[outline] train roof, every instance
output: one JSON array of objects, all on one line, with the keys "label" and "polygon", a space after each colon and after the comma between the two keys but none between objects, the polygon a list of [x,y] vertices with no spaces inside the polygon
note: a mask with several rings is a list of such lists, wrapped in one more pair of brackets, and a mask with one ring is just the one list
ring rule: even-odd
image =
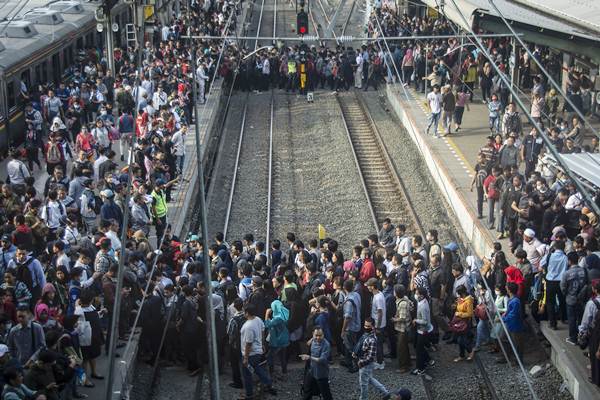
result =
[{"label": "train roof", "polygon": [[48,2],[48,0],[8,0],[0,4],[0,70],[5,74],[33,55],[45,49],[52,44],[62,41],[74,39],[75,34],[94,21],[94,13],[99,3],[84,3],[77,0],[61,0]]}]

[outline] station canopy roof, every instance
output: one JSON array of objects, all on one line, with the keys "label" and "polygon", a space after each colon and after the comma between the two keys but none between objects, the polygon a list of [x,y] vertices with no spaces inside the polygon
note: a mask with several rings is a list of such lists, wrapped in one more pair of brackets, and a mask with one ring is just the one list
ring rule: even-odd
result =
[{"label": "station canopy roof", "polygon": [[[591,189],[600,189],[600,153],[595,153],[581,152],[583,153],[565,154],[561,154],[561,159],[567,166],[580,180],[583,183]],[[555,159],[554,156],[548,153],[544,156],[544,161],[558,169],[563,170],[558,164]]]},{"label": "station canopy roof", "polygon": [[[523,40],[547,46],[561,50],[590,57],[600,63],[600,34],[599,17],[594,18],[593,15],[600,15],[600,0],[492,0],[517,32],[523,34]],[[511,33],[505,25],[488,0],[445,0],[444,15],[462,28],[467,30],[476,26],[495,33]],[[430,7],[435,8],[439,6],[440,0],[421,0]],[[466,18],[469,26],[466,26],[461,14]],[[586,17],[588,9],[590,17]]]}]

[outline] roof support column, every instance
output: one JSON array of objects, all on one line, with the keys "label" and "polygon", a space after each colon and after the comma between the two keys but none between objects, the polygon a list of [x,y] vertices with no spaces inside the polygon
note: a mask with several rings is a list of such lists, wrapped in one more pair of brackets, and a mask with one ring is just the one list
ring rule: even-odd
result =
[{"label": "roof support column", "polygon": [[562,55],[563,55],[561,73],[561,86],[562,90],[566,92],[567,90],[567,84],[568,78],[569,68],[571,64],[572,58],[571,54],[567,52],[563,52]]}]

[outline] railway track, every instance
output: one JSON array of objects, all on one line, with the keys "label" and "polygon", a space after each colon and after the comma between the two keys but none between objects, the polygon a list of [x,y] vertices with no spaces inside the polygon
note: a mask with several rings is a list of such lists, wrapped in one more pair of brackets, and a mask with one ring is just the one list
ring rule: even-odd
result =
[{"label": "railway track", "polygon": [[385,218],[389,218],[395,222],[407,225],[413,232],[424,231],[404,185],[398,174],[375,125],[359,96],[355,91],[347,94],[339,94],[337,97],[342,113],[343,122],[349,139],[371,213],[374,227],[378,231]]},{"label": "railway track", "polygon": [[[375,227],[377,232],[386,217],[397,223],[403,223],[414,232],[418,232],[425,238],[425,231],[420,219],[413,206],[413,201],[393,163],[375,123],[359,93],[355,91],[347,94],[339,94],[337,97],[345,127],[369,206]],[[470,365],[475,375],[482,378],[477,381],[479,398],[498,400],[499,398],[481,359],[476,355],[472,364],[462,364],[463,366]],[[428,373],[421,377],[424,389],[428,399],[436,398],[432,383],[433,379]],[[443,370],[447,371],[451,366],[444,365]]]},{"label": "railway track", "polygon": [[234,166],[234,171],[227,203],[223,232],[226,238],[237,240],[247,233],[252,233],[255,237],[268,243],[269,238],[272,176],[272,145],[273,123],[273,92],[253,97],[252,107],[248,107],[248,102],[244,107]]}]

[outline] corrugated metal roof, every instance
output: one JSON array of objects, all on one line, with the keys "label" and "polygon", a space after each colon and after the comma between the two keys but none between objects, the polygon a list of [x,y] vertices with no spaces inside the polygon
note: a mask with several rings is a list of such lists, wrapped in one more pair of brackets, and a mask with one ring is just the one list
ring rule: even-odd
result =
[{"label": "corrugated metal roof", "polygon": [[[570,170],[586,183],[596,188],[600,188],[600,153],[591,153],[581,152],[583,153],[567,154],[562,154],[561,158],[566,164]],[[545,159],[550,159],[553,163],[557,163],[551,154],[547,154]],[[557,165],[558,168],[562,169]]]},{"label": "corrugated metal roof", "polygon": [[[507,20],[529,25],[538,28],[556,32],[571,36],[584,38],[596,41],[600,41],[600,34],[595,30],[586,29],[580,26],[559,17],[553,17],[512,1],[504,0],[494,0],[494,4],[498,7]],[[456,23],[466,28],[462,19],[461,12],[471,24],[474,13],[481,13],[492,16],[498,17],[498,15],[490,4],[488,0],[445,0],[445,14]],[[439,0],[421,0],[427,5],[434,8],[438,6]],[[594,1],[599,2],[599,0],[578,0],[576,1],[590,2]]]},{"label": "corrugated metal roof", "polygon": [[514,0],[514,1],[550,14],[552,14],[588,29],[592,29],[600,33],[600,1],[596,0],[533,0]]}]

